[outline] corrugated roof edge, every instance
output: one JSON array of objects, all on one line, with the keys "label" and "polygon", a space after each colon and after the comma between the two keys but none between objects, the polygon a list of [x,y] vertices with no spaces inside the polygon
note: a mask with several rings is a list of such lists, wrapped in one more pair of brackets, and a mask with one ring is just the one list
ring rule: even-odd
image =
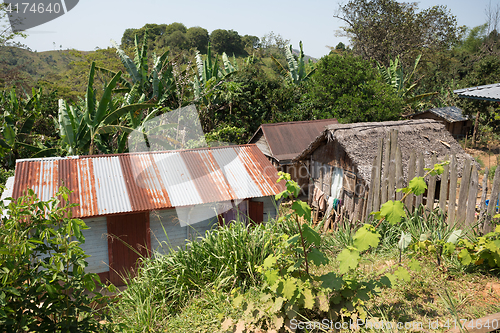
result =
[{"label": "corrugated roof edge", "polygon": [[160,151],[153,151],[125,153],[106,154],[96,155],[77,155],[49,157],[34,158],[22,159],[17,159],[16,162],[48,161],[52,160],[73,159],[81,159],[101,157],[109,157],[129,155],[157,154],[172,153],[177,152],[196,151],[205,150],[222,149],[234,147],[249,146],[257,146],[255,144],[246,143],[248,144],[220,146],[214,147],[205,147],[185,149],[170,150]]},{"label": "corrugated roof edge", "polygon": [[484,85],[472,87],[458,89],[453,91],[456,94],[458,94],[471,91],[484,89],[500,86],[500,83],[493,83],[495,84]]}]

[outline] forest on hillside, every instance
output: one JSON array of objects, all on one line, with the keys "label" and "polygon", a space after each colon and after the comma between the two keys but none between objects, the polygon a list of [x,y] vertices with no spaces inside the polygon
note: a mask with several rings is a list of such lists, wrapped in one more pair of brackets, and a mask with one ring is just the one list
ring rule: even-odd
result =
[{"label": "forest on hillside", "polygon": [[321,59],[306,57],[307,45],[289,45],[289,40],[272,32],[262,37],[248,35],[240,36],[237,31],[220,29],[210,32],[201,27],[186,27],[183,23],[147,24],[139,29],[127,29],[113,47],[87,52],[60,49],[48,52],[34,52],[11,42],[16,33],[5,31],[0,35],[0,178],[1,184],[14,167],[17,158],[129,152],[127,139],[131,133],[160,136],[168,138],[165,148],[174,149],[196,147],[200,142],[180,140],[180,128],[159,122],[152,130],[145,125],[154,118],[189,105],[195,105],[206,142],[246,143],[261,123],[336,118],[343,123],[394,120],[429,108],[457,105],[469,115],[478,116],[477,140],[487,140],[496,135],[500,119],[496,105],[492,102],[461,100],[452,93],[455,89],[500,82],[499,7],[485,9],[487,14],[484,25],[473,27],[459,27],[456,18],[443,6],[420,8],[414,3],[400,3],[394,0],[350,0],[334,15],[345,23],[343,31],[350,39],[349,46],[340,43]]}]

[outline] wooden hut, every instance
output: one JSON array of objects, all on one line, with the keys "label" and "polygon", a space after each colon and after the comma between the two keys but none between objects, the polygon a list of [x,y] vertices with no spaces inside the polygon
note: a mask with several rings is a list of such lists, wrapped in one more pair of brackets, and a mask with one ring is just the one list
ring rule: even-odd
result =
[{"label": "wooden hut", "polygon": [[471,130],[473,125],[471,120],[467,117],[463,115],[463,110],[455,106],[447,106],[449,107],[434,108],[418,113],[409,116],[410,119],[433,119],[442,122],[447,130],[457,139],[465,136],[469,134]]},{"label": "wooden hut", "polygon": [[386,138],[391,130],[398,130],[398,142],[401,148],[404,173],[404,178],[407,179],[407,166],[412,152],[423,152],[426,167],[431,167],[431,156],[436,155],[438,161],[442,161],[446,156],[457,155],[460,175],[465,160],[470,157],[446,129],[443,124],[434,120],[422,119],[420,120],[411,120],[365,123],[341,124],[331,125],[320,135],[297,157],[291,162],[308,164],[312,180],[309,185],[309,200],[312,205],[326,207],[318,201],[337,199],[351,218],[356,219],[361,217],[365,196],[370,186],[372,165],[377,152],[380,138]]},{"label": "wooden hut", "polygon": [[289,173],[293,180],[297,181],[302,188],[307,189],[307,185],[309,181],[309,176],[306,169],[298,167],[291,162],[295,158],[319,135],[323,132],[326,126],[338,123],[336,119],[324,119],[320,120],[302,121],[262,124],[249,141],[250,144],[256,144],[262,152],[276,168],[277,170]]}]

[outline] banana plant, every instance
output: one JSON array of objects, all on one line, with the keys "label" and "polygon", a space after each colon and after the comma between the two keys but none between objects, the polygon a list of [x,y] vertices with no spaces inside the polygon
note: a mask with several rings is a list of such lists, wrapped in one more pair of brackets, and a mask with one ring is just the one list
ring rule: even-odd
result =
[{"label": "banana plant", "polygon": [[[158,105],[163,106],[175,95],[175,84],[173,71],[173,67],[169,59],[169,51],[164,52],[160,57],[153,53],[153,65],[150,72],[148,66],[147,41],[147,30],[141,46],[139,44],[137,34],[135,37],[134,61],[119,47],[115,41],[111,41],[120,59],[126,70],[130,80],[123,77],[120,78],[120,83],[122,87],[116,91],[126,93],[125,104],[129,104],[140,103],[146,101],[155,101]],[[114,77],[116,73],[103,68],[97,69]]]},{"label": "banana plant", "polygon": [[[126,148],[122,142],[127,142],[123,138],[127,132],[133,131],[133,127],[130,127],[128,122],[124,121],[123,116],[129,114],[137,114],[142,110],[155,107],[157,104],[145,103],[141,103],[126,105],[118,108],[118,102],[113,101],[113,94],[117,85],[121,78],[121,72],[116,73],[110,81],[105,87],[101,98],[98,102],[96,99],[96,92],[93,87],[95,72],[96,69],[94,61],[90,70],[85,100],[76,105],[70,105],[64,100],[59,100],[58,126],[62,144],[62,148],[70,155],[81,154],[93,154],[95,145],[104,153],[118,152],[124,152]],[[118,146],[113,152],[112,145],[112,130],[124,132],[118,140]]]},{"label": "banana plant", "polygon": [[[41,142],[37,145],[32,144],[33,138],[32,131],[37,115],[40,115],[39,103],[41,94],[41,89],[38,90],[32,89],[32,96],[26,93],[26,98],[18,98],[15,89],[13,88],[8,92],[3,92],[0,96],[0,108],[4,111],[0,119],[0,157],[2,157],[4,167],[10,168],[15,165],[15,160],[21,157],[36,157],[49,156],[54,154],[56,150],[47,148]],[[24,155],[20,152],[24,150]]]},{"label": "banana plant", "polygon": [[285,49],[285,56],[287,61],[288,69],[284,68],[280,62],[272,56],[271,57],[274,62],[281,70],[282,74],[288,78],[292,83],[297,84],[307,81],[314,72],[315,68],[311,68],[307,73],[307,66],[308,66],[304,60],[305,56],[303,50],[303,45],[301,40],[299,44],[300,48],[300,53],[297,61],[293,53],[292,45]]},{"label": "banana plant", "polygon": [[400,63],[399,56],[396,57],[394,61],[390,58],[390,63],[387,68],[377,62],[377,67],[384,81],[396,92],[398,96],[404,99],[405,103],[409,104],[437,94],[437,92],[426,93],[413,96],[411,96],[412,91],[418,86],[418,82],[411,82],[416,71],[419,62],[422,56],[418,54],[411,71],[408,75],[405,75],[405,71]]}]

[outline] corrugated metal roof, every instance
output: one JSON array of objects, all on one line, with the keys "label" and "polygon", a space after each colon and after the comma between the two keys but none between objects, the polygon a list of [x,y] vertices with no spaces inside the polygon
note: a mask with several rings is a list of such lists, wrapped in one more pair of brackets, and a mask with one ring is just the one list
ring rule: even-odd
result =
[{"label": "corrugated metal roof", "polygon": [[18,160],[16,164],[16,169],[12,196],[17,199],[29,187],[41,198],[47,200],[55,195],[58,188],[63,185],[73,191],[68,202],[80,204],[72,209],[73,217],[85,217],[187,206],[213,202],[268,196],[278,194],[285,188],[283,183],[275,183],[278,177],[275,169],[255,145],[236,146],[175,151],[87,156],[79,156]]},{"label": "corrugated metal roof", "polygon": [[461,89],[455,90],[454,91],[459,97],[475,99],[493,101],[500,101],[500,83],[493,84],[480,86]]},{"label": "corrugated metal roof", "polygon": [[262,132],[269,147],[271,152],[271,156],[280,162],[288,162],[297,156],[324,130],[326,126],[339,123],[336,119],[321,119],[323,120],[302,121],[267,124],[262,124],[248,143],[253,143],[259,137],[258,133]]},{"label": "corrugated metal roof", "polygon": [[466,121],[469,119],[463,115],[463,110],[455,106],[450,106],[446,107],[438,108],[433,108],[423,112],[421,113],[430,112],[442,118],[451,123],[455,122]]}]

